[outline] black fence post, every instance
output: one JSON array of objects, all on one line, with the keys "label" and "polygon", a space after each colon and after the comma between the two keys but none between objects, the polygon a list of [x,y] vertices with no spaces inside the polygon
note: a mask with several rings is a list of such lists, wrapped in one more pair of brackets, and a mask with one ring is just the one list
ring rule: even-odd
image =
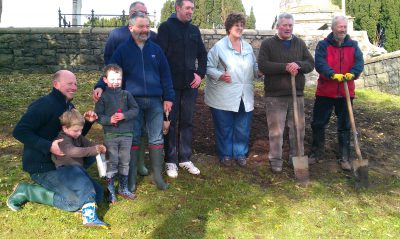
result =
[{"label": "black fence post", "polygon": [[123,10],[122,13],[122,22],[124,26],[126,23],[126,19],[125,10]]},{"label": "black fence post", "polygon": [[94,27],[95,23],[95,17],[94,19],[95,15],[94,17],[94,11],[92,8],[91,13],[91,26]]},{"label": "black fence post", "polygon": [[153,27],[156,27],[156,10],[154,10],[153,14],[154,12],[154,15],[153,18],[154,16]]},{"label": "black fence post", "polygon": [[59,27],[61,27],[61,23],[62,17],[60,7],[58,11],[59,19]]}]

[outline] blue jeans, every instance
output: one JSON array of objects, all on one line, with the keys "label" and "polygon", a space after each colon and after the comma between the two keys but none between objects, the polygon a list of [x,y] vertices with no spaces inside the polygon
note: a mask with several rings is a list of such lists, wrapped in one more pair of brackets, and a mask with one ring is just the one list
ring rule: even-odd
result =
[{"label": "blue jeans", "polygon": [[249,147],[249,143],[250,133],[253,111],[249,112],[245,112],[243,102],[241,102],[240,107],[238,112],[227,111],[215,109],[210,107],[213,119],[215,131],[216,140],[217,154],[220,160],[226,157],[233,159],[239,159],[247,157]]},{"label": "blue jeans", "polygon": [[313,130],[322,130],[324,131],[326,127],[329,122],[333,109],[334,108],[335,115],[337,116],[337,130],[340,134],[340,132],[350,131],[350,127],[351,127],[347,108],[346,99],[344,98],[332,98],[317,96],[315,100],[313,111],[313,115],[312,119],[311,126]]},{"label": "blue jeans", "polygon": [[54,196],[54,206],[65,211],[76,211],[82,208],[83,204],[95,202],[98,204],[102,201],[103,193],[103,188],[90,177],[83,167],[73,165],[66,166],[62,166],[54,170],[42,173],[31,174],[31,179],[38,184],[55,193]]},{"label": "blue jeans", "polygon": [[190,161],[192,153],[193,117],[197,95],[198,95],[198,89],[188,88],[190,89],[178,90],[175,89],[175,101],[172,108],[172,111],[169,118],[171,122],[168,134],[166,137],[167,141],[165,146],[165,150],[167,155],[166,162],[171,163],[185,162]]},{"label": "blue jeans", "polygon": [[143,123],[147,132],[148,140],[149,147],[163,145],[164,141],[162,132],[163,122],[163,103],[160,97],[134,97],[139,107],[139,112],[137,116],[134,121],[133,131],[132,146],[139,146],[142,132],[142,127]]},{"label": "blue jeans", "polygon": [[118,173],[121,175],[127,176],[129,172],[130,152],[132,141],[132,137],[124,136],[114,138],[110,139],[104,139],[104,143],[107,148],[106,156],[107,160],[107,177],[111,178]]}]

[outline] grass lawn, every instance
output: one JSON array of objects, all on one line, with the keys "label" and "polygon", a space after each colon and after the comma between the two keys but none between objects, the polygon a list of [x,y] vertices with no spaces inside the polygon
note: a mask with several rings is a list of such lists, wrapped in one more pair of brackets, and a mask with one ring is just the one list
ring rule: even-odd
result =
[{"label": "grass lawn", "polygon": [[[306,187],[297,186],[292,173],[287,167],[282,174],[277,175],[270,172],[266,162],[258,164],[252,163],[246,168],[220,168],[214,155],[196,154],[193,159],[201,170],[201,176],[193,176],[181,170],[178,179],[169,180],[170,189],[163,191],[157,190],[148,177],[140,178],[138,184],[137,199],[133,201],[122,199],[116,204],[110,206],[105,202],[100,205],[99,216],[112,226],[110,230],[82,228],[82,222],[74,214],[39,204],[27,203],[20,212],[12,212],[6,205],[7,198],[16,183],[22,181],[31,182],[28,174],[21,170],[21,157],[22,145],[11,136],[12,129],[31,102],[40,96],[47,94],[50,90],[51,75],[0,75],[0,238],[180,238],[247,238],[400,238],[400,190],[399,153],[400,138],[399,127],[400,97],[367,90],[358,90],[357,106],[360,113],[374,118],[374,122],[359,122],[363,130],[363,144],[381,153],[386,157],[375,160],[367,153],[371,165],[370,174],[371,188],[357,191],[353,187],[354,181],[351,173],[344,173],[339,170],[319,165],[315,167],[311,166],[311,183]],[[91,90],[100,73],[79,73],[78,78],[78,93],[74,101],[78,109],[82,112],[94,108],[91,98]],[[101,127],[95,125],[87,137],[100,141],[102,137]],[[95,164],[89,171],[94,178],[98,178]],[[307,89],[307,98],[312,100],[314,89]],[[382,130],[373,129],[364,125],[380,126]]]}]

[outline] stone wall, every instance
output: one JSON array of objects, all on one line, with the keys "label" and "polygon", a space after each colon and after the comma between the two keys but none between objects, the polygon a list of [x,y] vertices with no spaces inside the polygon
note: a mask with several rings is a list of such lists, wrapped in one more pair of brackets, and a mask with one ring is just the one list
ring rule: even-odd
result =
[{"label": "stone wall", "polygon": [[[69,69],[75,72],[84,71],[97,71],[102,69],[103,63],[103,51],[107,37],[112,28],[4,28],[0,28],[0,73],[7,73],[15,72],[22,73],[52,73],[60,69]],[[294,33],[303,39],[313,55],[317,42],[327,36],[331,32],[328,30],[304,30],[304,31]],[[257,56],[262,40],[275,34],[275,30],[245,30],[244,37],[253,47]],[[360,47],[364,54],[365,58],[369,58],[370,55],[374,55],[377,51],[369,42],[365,31],[355,31],[350,33],[353,39],[359,41]],[[207,49],[209,49],[221,38],[226,35],[225,30],[202,29],[201,32]],[[378,83],[374,83],[374,78],[371,76],[365,84],[361,78],[358,84],[362,86],[375,88]],[[315,80],[317,76],[315,71],[307,75],[308,84],[315,84]],[[388,74],[393,82],[394,73],[390,73],[385,71],[385,73],[381,72],[376,78],[382,79],[382,74]],[[373,69],[368,69],[368,76],[373,75]],[[397,70],[397,76],[395,81],[399,82],[399,75]],[[380,80],[379,85],[382,85],[386,81]],[[379,89],[386,89],[385,87],[379,87]],[[388,89],[393,89],[390,85]]]},{"label": "stone wall", "polygon": [[[101,70],[103,63],[103,51],[107,37],[112,28],[7,28],[0,28],[0,72],[46,72],[50,73],[62,68],[66,68],[76,71],[82,71]],[[253,47],[257,56],[262,40],[275,34],[274,30],[245,30],[244,37]],[[321,39],[329,33],[329,31],[309,31],[295,34],[304,39],[313,55],[317,41]],[[202,35],[207,49],[209,49],[221,38],[226,35],[225,30],[218,30],[202,29]]]},{"label": "stone wall", "polygon": [[364,87],[376,89],[380,91],[386,92],[398,95],[400,95],[400,51],[388,53],[377,57],[370,58],[365,61],[365,66],[362,78],[362,81],[357,84]]},{"label": "stone wall", "polygon": [[89,28],[4,28],[0,30],[0,72],[15,72],[26,73],[39,72],[52,73],[59,69],[70,69],[74,71],[86,71],[99,70],[103,64],[103,50],[108,34],[111,29]]}]

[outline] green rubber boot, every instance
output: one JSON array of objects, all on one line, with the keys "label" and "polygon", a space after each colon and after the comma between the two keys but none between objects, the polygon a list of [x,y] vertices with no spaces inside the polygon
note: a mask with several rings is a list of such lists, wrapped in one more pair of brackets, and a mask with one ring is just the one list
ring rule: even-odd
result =
[{"label": "green rubber boot", "polygon": [[149,151],[152,168],[152,174],[154,183],[156,184],[157,188],[161,190],[165,190],[169,188],[169,184],[166,183],[163,178],[162,174],[164,162],[163,152],[163,148],[149,148]]},{"label": "green rubber boot", "polygon": [[129,165],[128,182],[128,190],[133,193],[136,191],[137,173],[137,163],[139,155],[139,150],[131,150],[130,155],[131,157]]},{"label": "green rubber boot", "polygon": [[53,202],[54,192],[52,192],[39,185],[24,183],[20,183],[15,186],[12,194],[8,197],[7,201],[7,205],[11,210],[16,211],[22,209],[22,205],[27,202],[34,202],[51,206],[54,206]]},{"label": "green rubber boot", "polygon": [[139,174],[139,175],[143,176],[147,176],[149,173],[148,169],[146,167],[144,162],[145,160],[145,151],[146,147],[147,137],[141,137],[141,140],[139,148],[139,157],[137,163],[137,170]]}]

